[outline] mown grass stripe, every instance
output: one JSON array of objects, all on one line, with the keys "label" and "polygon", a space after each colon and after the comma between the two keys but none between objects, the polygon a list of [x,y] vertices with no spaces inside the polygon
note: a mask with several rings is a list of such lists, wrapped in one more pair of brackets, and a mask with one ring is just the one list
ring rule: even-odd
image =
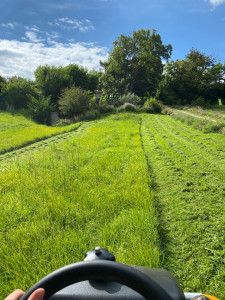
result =
[{"label": "mown grass stripe", "polygon": [[[190,137],[190,143],[187,139],[188,135],[188,128],[185,126],[185,137],[178,135],[174,135],[169,126],[170,122],[174,125],[174,121],[168,116],[145,116],[143,119],[143,136],[144,146],[154,173],[155,179],[155,202],[157,206],[161,241],[164,252],[164,257],[163,266],[173,272],[186,291],[201,291],[214,294],[223,299],[225,295],[224,270],[224,266],[225,252],[223,248],[225,240],[225,214],[224,199],[225,195],[224,178],[222,168],[218,170],[218,174],[213,172],[217,169],[216,150],[214,158],[210,154],[206,159],[202,154],[201,149],[195,146],[191,147],[192,143],[193,134],[204,137],[205,136],[189,127]],[[215,135],[210,135],[211,142],[210,149],[216,148],[221,142],[221,137],[225,141],[224,137]],[[192,151],[191,156],[186,153],[187,144]],[[180,130],[182,133],[182,126],[179,122]],[[184,151],[177,151],[181,148]],[[207,153],[207,147],[204,152]]]}]

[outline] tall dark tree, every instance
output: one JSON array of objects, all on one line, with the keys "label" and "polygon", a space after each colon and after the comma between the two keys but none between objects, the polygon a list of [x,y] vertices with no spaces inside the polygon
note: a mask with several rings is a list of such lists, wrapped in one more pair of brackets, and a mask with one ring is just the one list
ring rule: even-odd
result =
[{"label": "tall dark tree", "polygon": [[168,60],[170,58],[172,51],[172,45],[163,45],[160,35],[156,33],[156,30],[145,30],[141,29],[133,32],[132,36],[120,35],[117,40],[113,44],[113,49],[109,55],[107,62],[99,62],[104,69],[104,72],[101,77],[101,81],[104,91],[107,95],[120,96],[127,93],[133,93],[139,96],[144,96],[148,94],[153,95],[155,94],[163,69],[163,64],[162,59]]},{"label": "tall dark tree", "polygon": [[6,105],[6,108],[11,109],[16,109],[27,108],[27,104],[31,96],[35,96],[37,92],[34,86],[33,82],[32,82],[21,77],[12,77],[9,81],[7,85],[6,89],[3,95],[3,98]]},{"label": "tall dark tree", "polygon": [[224,91],[225,70],[223,65],[220,63],[215,64],[215,59],[212,55],[207,55],[195,49],[191,49],[190,53],[187,54],[184,60],[171,61],[166,65],[163,78],[159,85],[157,95],[165,104],[197,104],[196,100],[200,97],[205,99],[208,103],[215,103],[218,97],[223,97]]},{"label": "tall dark tree", "polygon": [[6,87],[7,83],[5,78],[0,75],[0,96],[2,94]]},{"label": "tall dark tree", "polygon": [[58,67],[51,66],[45,65],[47,66],[39,66],[35,71],[35,75],[36,83],[38,87],[41,91],[44,97],[51,97],[51,102],[53,103],[57,103],[63,89],[67,88],[70,84],[70,78],[67,73],[64,67]]}]

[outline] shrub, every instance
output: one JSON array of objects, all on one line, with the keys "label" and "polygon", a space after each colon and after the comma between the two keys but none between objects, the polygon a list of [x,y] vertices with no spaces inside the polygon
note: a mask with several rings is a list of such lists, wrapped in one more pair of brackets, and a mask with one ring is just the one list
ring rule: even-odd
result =
[{"label": "shrub", "polygon": [[202,107],[206,105],[206,101],[205,101],[204,97],[200,96],[196,98],[192,103],[192,105],[197,106],[198,106]]},{"label": "shrub", "polygon": [[148,98],[146,102],[144,104],[143,108],[145,112],[150,113],[161,113],[162,109],[162,106],[160,104],[155,98],[151,97],[149,98]]},{"label": "shrub", "polygon": [[121,105],[127,103],[138,104],[140,102],[140,98],[136,95],[132,93],[128,93],[124,95],[119,98],[119,104]]},{"label": "shrub", "polygon": [[93,96],[89,98],[89,108],[94,109],[96,109],[98,105],[97,102],[96,98],[97,97]]},{"label": "shrub", "polygon": [[88,110],[89,106],[89,101],[87,92],[79,88],[73,87],[72,88],[68,88],[64,90],[58,102],[60,106],[59,107],[60,110],[62,114],[68,117],[72,117],[75,115],[79,115],[83,113]]},{"label": "shrub", "polygon": [[137,108],[134,104],[130,103],[125,103],[116,110],[119,112],[137,112]]},{"label": "shrub", "polygon": [[90,110],[86,112],[84,117],[85,117],[86,120],[93,120],[99,117],[100,116],[100,112],[97,110],[91,109],[93,110]]},{"label": "shrub", "polygon": [[101,95],[99,103],[99,105],[103,106],[107,106],[108,105],[107,96],[105,95]]},{"label": "shrub", "polygon": [[32,82],[20,77],[12,77],[7,85],[5,90],[2,96],[3,96],[7,110],[17,110],[22,108],[26,108],[31,96],[34,97],[36,96],[37,92]]},{"label": "shrub", "polygon": [[54,126],[58,127],[62,127],[73,124],[74,123],[72,119],[58,119],[55,124]]},{"label": "shrub", "polygon": [[114,113],[116,111],[114,107],[115,106],[109,105],[99,105],[98,108],[99,112],[103,114],[106,113]]},{"label": "shrub", "polygon": [[31,118],[39,123],[49,125],[50,121],[50,112],[55,109],[55,105],[50,102],[50,97],[41,97],[38,99],[37,99],[32,96],[30,96],[30,99],[28,103],[27,104],[28,110],[30,114]]}]

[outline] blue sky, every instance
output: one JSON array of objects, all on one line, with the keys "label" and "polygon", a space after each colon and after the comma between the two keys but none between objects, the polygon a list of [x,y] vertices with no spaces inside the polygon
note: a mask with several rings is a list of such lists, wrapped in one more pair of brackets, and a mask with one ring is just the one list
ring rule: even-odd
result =
[{"label": "blue sky", "polygon": [[164,44],[170,43],[173,48],[172,60],[183,59],[193,46],[208,55],[213,54],[224,64],[225,58],[225,0],[92,0],[0,0],[0,75],[5,77],[18,76],[33,79],[35,69],[40,65],[46,65],[65,66],[71,63],[77,63],[90,69],[99,69],[99,60],[106,61],[108,53],[112,48],[112,43],[120,34],[131,35],[134,30],[143,29],[156,29],[161,36]]}]

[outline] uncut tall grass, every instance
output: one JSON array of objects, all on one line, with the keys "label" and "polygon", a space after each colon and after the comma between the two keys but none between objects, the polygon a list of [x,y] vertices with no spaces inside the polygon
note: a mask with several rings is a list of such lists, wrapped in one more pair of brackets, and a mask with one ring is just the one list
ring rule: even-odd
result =
[{"label": "uncut tall grass", "polygon": [[0,111],[0,154],[13,150],[32,143],[46,138],[52,136],[59,134],[59,133],[71,131],[79,127],[79,123],[63,127],[50,127],[43,125],[37,124],[30,119],[19,112],[11,113]]},{"label": "uncut tall grass", "polygon": [[0,175],[0,275],[0,290],[3,298],[15,288],[20,288],[25,290],[51,271],[70,263],[83,260],[85,252],[96,246],[106,247],[115,254],[117,261],[130,264],[135,264],[153,267],[159,266],[160,253],[159,248],[159,238],[157,232],[157,218],[155,210],[146,160],[143,152],[140,134],[140,117],[136,115],[122,114],[91,123],[85,130],[78,130],[77,135],[46,150],[32,155],[29,161],[18,161],[17,167],[13,166]]}]

